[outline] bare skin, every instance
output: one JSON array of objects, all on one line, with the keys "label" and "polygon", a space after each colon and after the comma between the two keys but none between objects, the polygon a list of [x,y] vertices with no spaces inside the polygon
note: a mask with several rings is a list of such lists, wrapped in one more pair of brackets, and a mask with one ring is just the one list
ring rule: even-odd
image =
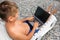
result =
[{"label": "bare skin", "polygon": [[[21,20],[17,20],[17,16],[18,16],[18,14],[16,14],[16,17],[12,17],[12,19],[14,19],[14,20],[9,19],[8,22],[6,22],[6,29],[9,35],[13,40],[30,40],[32,38],[33,34],[34,34],[35,30],[38,27],[38,22],[35,22],[33,26],[33,28],[32,31],[29,33],[30,28],[28,24],[24,23],[24,21],[29,20],[29,21],[32,21],[34,18],[33,17],[26,18]],[[57,10],[53,10],[51,13],[52,15],[57,12]],[[47,11],[50,11],[51,8],[51,6],[50,6],[47,8]],[[28,33],[29,33],[29,34]]]},{"label": "bare skin", "polygon": [[55,15],[53,14],[57,13],[57,9],[53,9],[51,12],[51,9],[53,5],[54,4],[50,4],[47,8],[46,11],[49,12],[51,13],[49,14]]},{"label": "bare skin", "polygon": [[32,17],[24,19],[20,20],[16,20],[15,22],[6,22],[6,28],[8,33],[13,40],[30,40],[34,33],[36,28],[38,27],[38,23],[36,22],[35,22],[32,30],[28,35],[28,33],[30,29],[28,25],[29,24],[24,23],[25,20],[29,20],[32,21],[30,20],[34,18]]}]

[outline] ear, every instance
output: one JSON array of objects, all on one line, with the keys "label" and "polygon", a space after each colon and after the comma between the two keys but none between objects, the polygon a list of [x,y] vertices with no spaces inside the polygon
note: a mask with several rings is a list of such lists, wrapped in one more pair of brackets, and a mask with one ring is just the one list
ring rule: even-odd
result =
[{"label": "ear", "polygon": [[15,18],[11,16],[9,17],[8,18],[9,21],[13,21],[14,19]]}]

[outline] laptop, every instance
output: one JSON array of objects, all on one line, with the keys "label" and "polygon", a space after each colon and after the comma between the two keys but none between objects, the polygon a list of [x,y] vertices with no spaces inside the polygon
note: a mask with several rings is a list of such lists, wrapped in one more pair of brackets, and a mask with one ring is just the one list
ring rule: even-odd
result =
[{"label": "laptop", "polygon": [[40,7],[38,5],[36,12],[35,10],[34,16],[35,20],[39,22],[40,25],[42,25],[47,21],[50,16],[50,14],[46,11]]}]

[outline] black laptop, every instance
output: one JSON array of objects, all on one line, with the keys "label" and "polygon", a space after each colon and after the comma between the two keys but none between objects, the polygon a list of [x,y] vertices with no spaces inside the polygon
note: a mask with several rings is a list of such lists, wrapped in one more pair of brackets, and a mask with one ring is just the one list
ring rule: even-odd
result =
[{"label": "black laptop", "polygon": [[38,6],[36,11],[35,12],[34,16],[35,20],[36,20],[42,25],[47,21],[50,15],[49,13],[40,7]]}]

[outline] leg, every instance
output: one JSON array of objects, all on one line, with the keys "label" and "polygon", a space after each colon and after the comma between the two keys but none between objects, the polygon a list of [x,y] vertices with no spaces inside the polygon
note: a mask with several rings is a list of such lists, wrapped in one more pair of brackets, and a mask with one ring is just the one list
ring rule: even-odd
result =
[{"label": "leg", "polygon": [[52,4],[50,4],[47,8],[47,12],[51,12],[50,11],[52,7]]},{"label": "leg", "polygon": [[57,14],[57,9],[53,9],[55,10],[51,10],[53,11],[50,13],[54,15],[56,12]]},{"label": "leg", "polygon": [[51,12],[49,13],[55,15],[53,14],[57,13],[57,9],[55,9],[51,11],[50,11],[52,7],[53,4],[50,4],[47,9],[47,12]]}]

